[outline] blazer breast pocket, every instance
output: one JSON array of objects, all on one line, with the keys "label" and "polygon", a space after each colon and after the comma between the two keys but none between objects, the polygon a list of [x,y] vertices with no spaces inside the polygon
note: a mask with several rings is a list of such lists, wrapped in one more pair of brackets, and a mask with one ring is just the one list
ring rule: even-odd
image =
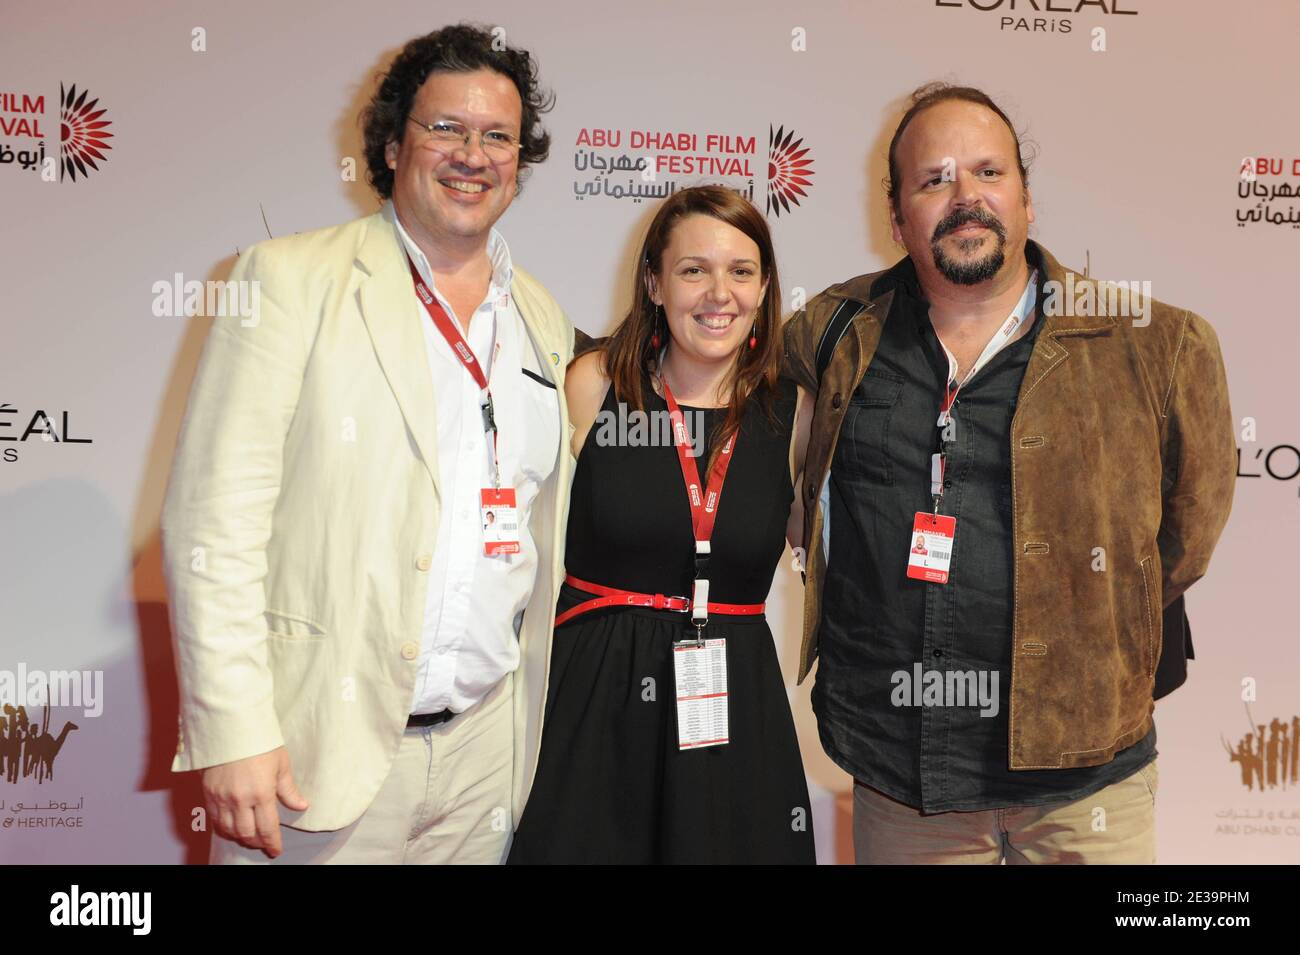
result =
[{"label": "blazer breast pocket", "polygon": [[264,613],[270,635],[291,640],[308,640],[324,637],[326,633],[325,629],[311,618],[294,613],[268,609]]},{"label": "blazer breast pocket", "polygon": [[531,370],[526,367],[521,367],[522,374],[534,382],[552,390],[557,390],[557,385],[536,372]]},{"label": "blazer breast pocket", "polygon": [[842,449],[835,464],[874,483],[887,486],[893,484],[893,470],[890,450],[889,435],[893,414],[903,388],[904,380],[887,372],[869,369],[863,379],[851,396],[842,427],[839,442]]}]

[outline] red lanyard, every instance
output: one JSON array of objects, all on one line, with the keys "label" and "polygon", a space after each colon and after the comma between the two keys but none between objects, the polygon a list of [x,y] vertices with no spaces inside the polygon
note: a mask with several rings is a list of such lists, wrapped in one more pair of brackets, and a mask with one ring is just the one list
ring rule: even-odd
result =
[{"label": "red lanyard", "polygon": [[1035,299],[1038,273],[1036,269],[1031,272],[1029,280],[1016,307],[1011,315],[991,338],[976,361],[959,383],[956,378],[958,369],[956,359],[940,339],[940,344],[949,362],[949,369],[945,391],[937,419],[937,425],[940,430],[939,450],[931,455],[931,492],[933,499],[933,512],[937,516],[943,495],[946,466],[946,441],[943,436],[952,420],[951,411],[961,387],[967,382],[999,352],[1009,344],[1025,321],[1031,316]]},{"label": "red lanyard", "polygon": [[493,445],[493,459],[496,485],[500,487],[500,468],[497,453],[497,430],[489,382],[473,352],[458,328],[424,282],[416,266],[408,253],[408,262],[417,294],[427,311],[432,321],[481,390],[486,394],[486,400],[481,407],[483,413],[484,431],[492,433]]},{"label": "red lanyard", "polygon": [[701,495],[701,483],[696,462],[686,449],[689,442],[682,413],[665,379],[661,376],[660,380],[665,400],[669,407],[674,443],[678,455],[691,509],[694,535],[698,546],[700,542],[707,544],[711,537],[724,482],[734,449],[738,432],[732,434],[720,450],[711,470],[707,489]]},{"label": "red lanyard", "polygon": [[738,432],[732,434],[719,451],[709,477],[709,484],[702,495],[699,473],[694,459],[687,451],[688,438],[682,413],[666,380],[661,375],[660,380],[665,400],[669,407],[674,444],[677,451],[691,509],[695,546],[694,554],[696,575],[691,603],[692,624],[697,628],[696,641],[701,641],[710,606],[708,599],[709,581],[706,572],[711,552],[710,541],[726,475],[734,449]]}]

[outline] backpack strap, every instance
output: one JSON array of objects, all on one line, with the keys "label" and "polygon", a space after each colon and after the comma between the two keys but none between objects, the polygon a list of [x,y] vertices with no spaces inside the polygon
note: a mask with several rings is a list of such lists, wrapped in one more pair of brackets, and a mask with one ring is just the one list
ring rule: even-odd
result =
[{"label": "backpack strap", "polygon": [[815,353],[816,377],[819,384],[837,346],[854,319],[866,308],[864,304],[855,300],[845,299],[838,306],[825,328]]}]

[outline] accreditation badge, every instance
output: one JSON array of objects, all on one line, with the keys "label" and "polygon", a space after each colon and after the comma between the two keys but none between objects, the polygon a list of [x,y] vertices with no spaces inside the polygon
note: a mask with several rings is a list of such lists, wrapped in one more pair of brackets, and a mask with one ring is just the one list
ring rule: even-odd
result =
[{"label": "accreditation badge", "polygon": [[956,518],[922,511],[916,513],[910,539],[910,551],[908,556],[907,577],[934,583],[946,583],[949,577]]},{"label": "accreditation badge", "polygon": [[483,488],[481,492],[481,516],[485,555],[490,556],[505,554],[515,554],[520,552],[518,509],[516,503],[516,493],[514,488]]}]

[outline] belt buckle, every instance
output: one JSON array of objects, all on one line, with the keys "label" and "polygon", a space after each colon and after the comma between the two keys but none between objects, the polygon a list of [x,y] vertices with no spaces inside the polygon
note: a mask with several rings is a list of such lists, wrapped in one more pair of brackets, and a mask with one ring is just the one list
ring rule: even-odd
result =
[{"label": "belt buckle", "polygon": [[653,608],[655,609],[681,613],[689,612],[691,608],[689,598],[682,596],[668,596],[660,594],[655,594]]}]

